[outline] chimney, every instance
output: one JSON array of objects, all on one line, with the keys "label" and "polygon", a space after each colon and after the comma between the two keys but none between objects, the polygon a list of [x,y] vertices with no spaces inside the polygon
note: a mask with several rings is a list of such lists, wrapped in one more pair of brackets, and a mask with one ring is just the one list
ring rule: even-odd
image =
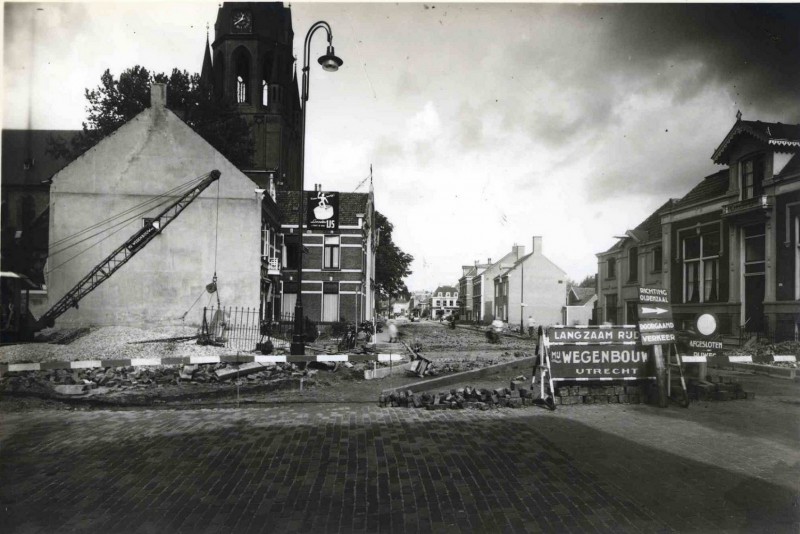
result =
[{"label": "chimney", "polygon": [[487,260],[487,264],[491,265],[492,263],[492,261],[490,257]]},{"label": "chimney", "polygon": [[514,253],[517,260],[521,259],[524,256],[525,252],[525,247],[522,245],[513,244],[512,251]]},{"label": "chimney", "polygon": [[532,241],[533,251],[532,249],[533,254],[540,255],[542,254],[542,236],[533,236],[533,243]]},{"label": "chimney", "polygon": [[154,109],[161,109],[165,108],[166,104],[166,98],[167,88],[166,84],[162,83],[154,83],[151,87],[151,100],[150,107]]}]

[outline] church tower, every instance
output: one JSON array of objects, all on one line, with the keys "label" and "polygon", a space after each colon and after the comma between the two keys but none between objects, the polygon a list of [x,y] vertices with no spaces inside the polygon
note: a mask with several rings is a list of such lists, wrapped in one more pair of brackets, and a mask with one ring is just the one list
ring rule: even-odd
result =
[{"label": "church tower", "polygon": [[[281,2],[228,2],[219,8],[214,28],[215,32],[210,54],[207,43],[202,78],[212,77],[213,94],[237,111],[249,123],[254,141],[254,151],[251,168],[242,170],[262,187],[267,187],[271,177],[278,189],[296,189],[299,181],[300,135],[301,108],[293,54],[293,34],[290,8],[285,8]],[[207,65],[210,56],[212,65]]]}]

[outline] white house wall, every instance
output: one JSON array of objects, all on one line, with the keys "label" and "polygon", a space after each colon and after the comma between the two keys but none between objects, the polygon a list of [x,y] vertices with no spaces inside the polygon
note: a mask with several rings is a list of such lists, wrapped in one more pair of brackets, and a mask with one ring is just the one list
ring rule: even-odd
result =
[{"label": "white house wall", "polygon": [[[59,253],[58,241],[102,220],[126,210],[215,169],[221,171],[221,177],[171,222],[169,226],[108,280],[81,301],[79,309],[71,309],[58,320],[59,324],[110,324],[181,323],[184,314],[198,297],[203,296],[185,320],[186,325],[201,322],[201,310],[211,297],[203,290],[211,280],[216,267],[220,299],[223,306],[257,307],[259,300],[260,207],[255,191],[255,184],[171,112],[161,107],[147,109],[54,176],[51,192],[49,269],[58,266],[87,244]],[[142,226],[142,217],[137,217],[121,231],[50,274],[47,281],[49,306],[53,304],[98,263]],[[164,209],[162,205],[141,216],[152,216]]]}]

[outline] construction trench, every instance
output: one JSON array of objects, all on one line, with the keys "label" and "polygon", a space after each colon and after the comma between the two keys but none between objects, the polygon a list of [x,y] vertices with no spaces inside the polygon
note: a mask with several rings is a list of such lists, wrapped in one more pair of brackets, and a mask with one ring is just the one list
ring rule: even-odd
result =
[{"label": "construction trench", "polygon": [[[288,356],[288,346],[276,341],[274,354],[240,351],[197,343],[198,332],[190,327],[163,327],[151,330],[123,327],[108,327],[43,331],[37,342],[0,346],[0,394],[5,405],[17,399],[42,399],[80,406],[155,406],[255,404],[282,402],[324,402],[377,403],[381,406],[438,409],[464,409],[515,408],[528,405],[554,409],[559,405],[657,403],[653,381],[556,382],[543,398],[540,388],[530,386],[535,362],[535,340],[512,333],[502,335],[499,344],[488,343],[482,326],[460,325],[454,330],[435,322],[401,323],[399,342],[391,343],[380,333],[376,343],[361,344],[347,355],[337,352],[337,339],[322,339],[308,345],[305,356]],[[696,380],[690,387],[691,400],[729,400],[754,398],[728,378],[712,382]]]}]

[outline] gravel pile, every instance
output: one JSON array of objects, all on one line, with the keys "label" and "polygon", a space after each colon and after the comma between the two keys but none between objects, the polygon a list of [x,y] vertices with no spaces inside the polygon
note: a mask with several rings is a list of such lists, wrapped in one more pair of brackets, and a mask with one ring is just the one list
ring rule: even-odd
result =
[{"label": "gravel pile", "polygon": [[[196,340],[167,341],[171,338],[193,336],[197,334],[197,328],[188,326],[169,326],[146,329],[131,327],[109,326],[93,328],[87,333],[67,344],[43,343],[28,343],[0,347],[0,363],[41,363],[55,361],[66,361],[108,359],[146,358],[205,356],[218,356],[232,353],[231,349],[197,345]],[[56,333],[44,331],[46,338],[56,340],[65,338]]]}]

